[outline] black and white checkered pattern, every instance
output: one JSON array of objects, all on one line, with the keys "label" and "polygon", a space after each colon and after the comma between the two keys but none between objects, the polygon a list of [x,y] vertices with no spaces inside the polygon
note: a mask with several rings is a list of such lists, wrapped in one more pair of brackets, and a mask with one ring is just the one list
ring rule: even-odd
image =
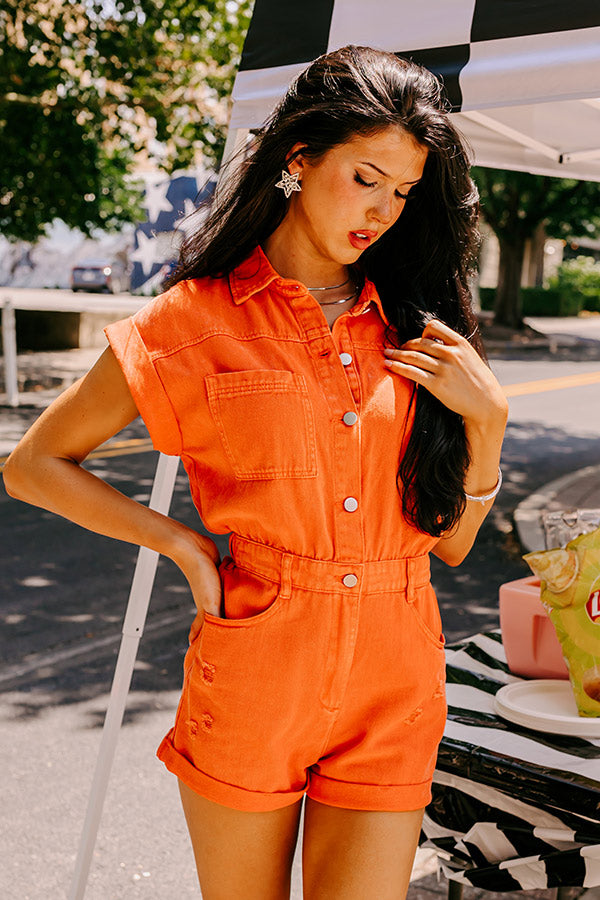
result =
[{"label": "black and white checkered pattern", "polygon": [[462,131],[474,147],[480,163],[600,180],[600,3],[596,0],[475,0],[409,0],[305,0],[300,4],[284,4],[276,0],[257,0],[234,90],[233,128],[253,128],[261,124],[294,77],[316,56],[349,43],[378,47],[415,60],[440,75]]},{"label": "black and white checkered pattern", "polygon": [[569,886],[593,887],[600,886],[600,741],[538,732],[506,722],[494,714],[493,697],[502,684],[520,680],[509,673],[499,632],[474,637],[447,649],[447,669],[448,721],[439,752],[433,790],[433,800],[426,812],[423,827],[424,846],[436,848],[444,874],[462,883],[497,891]]}]

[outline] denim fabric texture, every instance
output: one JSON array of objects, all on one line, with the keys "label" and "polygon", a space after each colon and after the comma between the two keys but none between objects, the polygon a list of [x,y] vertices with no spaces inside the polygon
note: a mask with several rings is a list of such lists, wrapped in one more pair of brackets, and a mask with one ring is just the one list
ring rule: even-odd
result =
[{"label": "denim fabric texture", "polygon": [[436,540],[404,520],[396,480],[399,459],[410,432],[412,383],[390,372],[384,364],[386,318],[374,285],[367,280],[355,306],[329,327],[319,306],[303,284],[277,275],[259,247],[229,276],[181,282],[128,318],[105,330],[156,449],[183,458],[194,502],[206,527],[214,533],[233,533],[230,555],[221,564],[224,619],[208,615],[186,654],[183,692],[175,723],[157,751],[169,769],[206,798],[240,809],[271,810],[293,802],[305,792],[324,803],[356,809],[407,810],[426,806],[445,717],[443,635],[437,602],[429,580],[428,554]]}]

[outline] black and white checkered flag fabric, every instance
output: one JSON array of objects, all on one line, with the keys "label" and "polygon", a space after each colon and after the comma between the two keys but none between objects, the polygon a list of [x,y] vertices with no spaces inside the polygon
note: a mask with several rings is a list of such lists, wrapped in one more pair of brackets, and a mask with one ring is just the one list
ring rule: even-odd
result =
[{"label": "black and white checkered flag fabric", "polygon": [[474,637],[446,649],[447,669],[448,722],[439,752],[432,801],[426,812],[423,825],[425,846],[436,848],[444,874],[462,883],[494,891],[522,890],[562,886],[600,887],[600,741],[539,732],[506,722],[494,714],[493,697],[502,684],[520,680],[509,673],[499,632]]},{"label": "black and white checkered flag fabric", "polygon": [[424,0],[420,3],[399,0],[319,0],[305,0],[300,4],[285,4],[275,0],[257,0],[233,94],[234,102],[231,123],[232,128],[259,127],[294,77],[316,56],[350,43],[382,48],[422,63],[442,78],[448,98],[458,115],[459,126],[474,148],[480,164],[526,169],[553,174],[600,180],[600,2],[596,0],[461,0]]}]

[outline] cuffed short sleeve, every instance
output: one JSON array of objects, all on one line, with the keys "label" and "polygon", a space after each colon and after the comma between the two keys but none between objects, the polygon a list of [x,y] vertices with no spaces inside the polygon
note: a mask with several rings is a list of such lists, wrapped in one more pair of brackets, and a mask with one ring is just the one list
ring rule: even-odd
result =
[{"label": "cuffed short sleeve", "polygon": [[180,426],[168,393],[158,372],[154,360],[145,343],[136,323],[136,316],[106,326],[105,332],[112,350],[123,372],[137,408],[146,425],[155,449],[168,455],[179,456],[182,451],[182,443]]}]

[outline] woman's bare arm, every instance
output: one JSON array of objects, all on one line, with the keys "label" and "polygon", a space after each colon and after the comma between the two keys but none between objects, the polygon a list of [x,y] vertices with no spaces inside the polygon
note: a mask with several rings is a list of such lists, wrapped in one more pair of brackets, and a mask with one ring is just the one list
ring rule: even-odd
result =
[{"label": "woman's bare arm", "polygon": [[69,388],[43,413],[27,432],[6,462],[3,475],[6,489],[11,496],[51,511],[95,532],[155,550],[173,560],[187,576],[197,606],[218,615],[220,606],[220,581],[215,565],[218,560],[218,552],[214,543],[186,526],[127,497],[79,465],[89,453],[136,418],[138,412],[122,372],[109,347],[87,375]]}]

